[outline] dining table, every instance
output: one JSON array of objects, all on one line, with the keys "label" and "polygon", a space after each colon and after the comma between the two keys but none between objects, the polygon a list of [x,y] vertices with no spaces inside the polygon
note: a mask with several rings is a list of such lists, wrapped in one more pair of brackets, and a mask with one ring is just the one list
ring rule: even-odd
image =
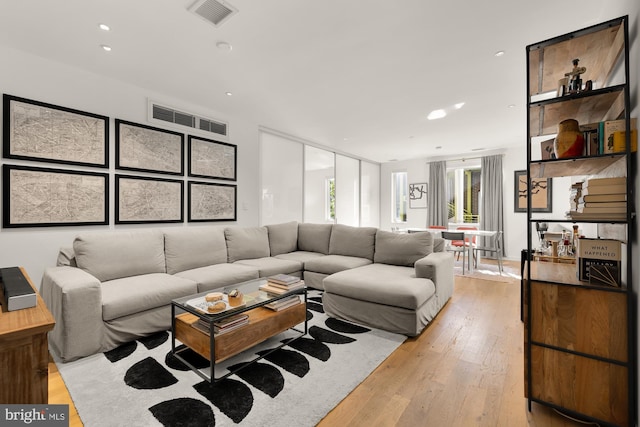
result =
[{"label": "dining table", "polygon": [[[415,228],[413,227],[399,230],[408,233],[426,232],[425,231],[430,232],[436,236],[440,236],[442,231],[457,232],[463,232],[465,237],[465,242],[467,236],[493,237],[499,232],[492,230],[470,229],[466,229],[450,228],[446,229],[424,228]],[[471,274],[474,268],[473,257],[473,247],[468,247],[470,254],[466,257],[467,261],[467,271]],[[480,261],[480,253],[476,254],[478,264]]]}]

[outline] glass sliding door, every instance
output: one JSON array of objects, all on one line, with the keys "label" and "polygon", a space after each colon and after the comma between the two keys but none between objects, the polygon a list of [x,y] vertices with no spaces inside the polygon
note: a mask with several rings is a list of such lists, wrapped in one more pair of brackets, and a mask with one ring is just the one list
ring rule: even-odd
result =
[{"label": "glass sliding door", "polygon": [[360,226],[360,161],[343,155],[336,154],[336,223],[353,226]]},{"label": "glass sliding door", "polygon": [[291,221],[302,222],[303,216],[303,144],[295,141],[265,132],[260,132],[261,164],[261,225],[274,224]]},{"label": "glass sliding door", "polygon": [[380,165],[364,161],[360,161],[360,225],[364,227],[380,227]]},{"label": "glass sliding door", "polygon": [[336,215],[336,192],[335,169],[335,156],[333,152],[306,145],[305,144],[304,152],[304,222],[311,223],[334,223]]}]

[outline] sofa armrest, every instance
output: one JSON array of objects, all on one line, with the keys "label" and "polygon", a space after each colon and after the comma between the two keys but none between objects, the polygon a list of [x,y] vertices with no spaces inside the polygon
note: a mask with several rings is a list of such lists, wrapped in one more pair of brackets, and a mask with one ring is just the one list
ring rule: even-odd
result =
[{"label": "sofa armrest", "polygon": [[436,290],[436,294],[443,304],[453,295],[454,277],[453,271],[454,267],[454,257],[452,252],[434,252],[416,261],[414,266],[416,277],[431,279],[434,283]]},{"label": "sofa armrest", "polygon": [[86,272],[78,268],[67,266],[46,268],[43,276],[41,286],[41,292],[43,299],[56,321],[54,329],[49,333],[49,341],[60,358],[65,362],[100,352],[103,333],[101,285],[98,279]]}]

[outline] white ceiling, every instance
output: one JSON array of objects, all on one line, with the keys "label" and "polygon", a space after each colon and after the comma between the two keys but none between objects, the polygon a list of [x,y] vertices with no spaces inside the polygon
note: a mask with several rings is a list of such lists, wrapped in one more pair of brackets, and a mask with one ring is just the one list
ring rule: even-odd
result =
[{"label": "white ceiling", "polygon": [[[552,0],[431,1],[427,0],[228,0],[239,12],[217,28],[187,10],[195,0],[0,0],[0,44],[102,74],[217,111],[248,118],[261,125],[367,159],[381,162],[404,159],[462,155],[483,149],[524,146],[526,130],[525,45],[616,17],[608,15],[609,2]],[[430,121],[425,117],[434,109],[449,108],[462,101],[466,105],[443,119]],[[215,48],[218,41],[226,41],[234,47],[230,52]],[[108,33],[98,29],[99,22],[112,27]],[[103,52],[100,44],[112,45],[112,52]],[[493,55],[499,50],[507,52],[499,58]],[[571,70],[571,58],[567,58],[567,71]],[[5,58],[1,66],[12,66]]]}]

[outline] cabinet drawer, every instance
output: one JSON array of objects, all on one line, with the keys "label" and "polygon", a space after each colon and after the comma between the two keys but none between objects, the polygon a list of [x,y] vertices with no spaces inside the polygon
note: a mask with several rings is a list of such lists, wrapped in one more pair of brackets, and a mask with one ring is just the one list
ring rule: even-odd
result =
[{"label": "cabinet drawer", "polygon": [[566,286],[543,282],[532,281],[528,303],[531,304],[531,317],[527,323],[531,330],[531,341],[622,362],[628,362],[627,333],[627,297],[625,293],[594,289],[578,286]]},{"label": "cabinet drawer", "polygon": [[547,348],[533,345],[531,349],[531,398],[554,404],[619,426],[628,426],[628,371],[626,367]]}]

